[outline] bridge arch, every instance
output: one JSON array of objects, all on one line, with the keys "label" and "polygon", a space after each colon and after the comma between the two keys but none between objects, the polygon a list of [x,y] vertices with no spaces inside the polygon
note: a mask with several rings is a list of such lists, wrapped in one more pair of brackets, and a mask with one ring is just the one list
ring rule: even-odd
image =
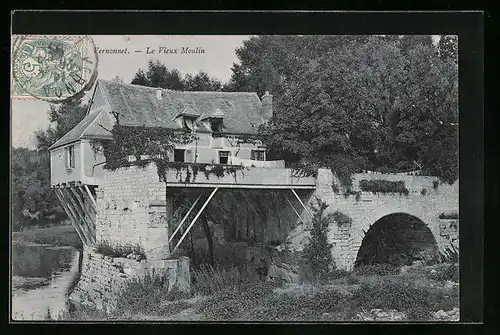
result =
[{"label": "bridge arch", "polygon": [[355,228],[353,238],[351,260],[351,265],[356,266],[364,264],[377,263],[389,263],[401,265],[409,263],[419,257],[418,254],[425,254],[428,256],[433,256],[439,254],[438,241],[430,213],[412,210],[408,207],[404,208],[392,208],[385,203],[383,203],[371,211]]}]

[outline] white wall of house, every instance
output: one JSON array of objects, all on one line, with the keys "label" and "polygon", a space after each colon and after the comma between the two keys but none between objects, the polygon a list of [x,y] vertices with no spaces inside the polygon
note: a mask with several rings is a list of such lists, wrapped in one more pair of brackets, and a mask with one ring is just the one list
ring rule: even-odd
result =
[{"label": "white wall of house", "polygon": [[81,145],[83,154],[82,159],[83,157],[84,176],[90,182],[89,178],[94,178],[98,179],[103,177],[103,170],[105,159],[104,155],[101,153],[97,153],[93,150],[89,140],[81,140]]},{"label": "white wall of house", "polygon": [[[82,180],[83,172],[83,168],[81,156],[81,142],[75,142],[55,149],[50,152],[51,170],[51,185],[54,185]],[[73,166],[70,166],[69,161],[69,156],[68,152],[72,147],[74,157],[73,158],[74,162]]]},{"label": "white wall of house", "polygon": [[[175,147],[178,149],[182,149],[186,150],[185,161],[188,162],[194,162],[196,157],[196,163],[210,163],[219,164],[219,152],[222,151],[229,152],[229,156],[238,157],[242,159],[251,159],[252,155],[252,150],[264,150],[264,148],[250,143],[243,143],[238,146],[235,140],[219,137],[212,137],[212,133],[197,133],[198,141],[184,145],[179,145]],[[172,152],[169,156],[169,161],[174,161],[174,155]]]},{"label": "white wall of house", "polygon": [[[95,153],[90,143],[90,140],[83,139],[81,140],[55,149],[51,151],[51,184],[54,185],[65,183],[78,181],[90,185],[99,185],[99,179],[103,177],[103,173],[105,158],[103,154]],[[207,163],[220,164],[219,151],[228,152],[230,156],[237,157],[244,159],[251,159],[251,154],[252,150],[264,150],[263,148],[252,144],[244,143],[238,147],[234,140],[229,140],[226,138],[213,138],[211,133],[198,133],[198,141],[189,144],[177,146],[177,149],[184,149],[184,162],[195,162],[195,154],[197,163]],[[70,167],[67,162],[68,158],[68,149],[73,146],[74,166]],[[174,151],[169,154],[169,161],[175,161],[174,156]]]}]

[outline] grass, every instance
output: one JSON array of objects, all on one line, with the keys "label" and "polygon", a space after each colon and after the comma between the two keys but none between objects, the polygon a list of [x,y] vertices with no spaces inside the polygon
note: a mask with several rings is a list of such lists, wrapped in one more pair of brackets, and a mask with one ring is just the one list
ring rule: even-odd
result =
[{"label": "grass", "polygon": [[57,226],[53,227],[31,229],[12,233],[12,239],[13,243],[24,244],[46,244],[56,246],[70,246],[81,250],[82,243],[78,235],[73,226]]},{"label": "grass", "polygon": [[227,270],[219,266],[205,268],[194,273],[194,277],[198,279],[193,284],[194,298],[175,289],[169,290],[160,278],[148,277],[144,280],[136,280],[129,283],[117,302],[116,311],[107,314],[89,307],[78,307],[62,316],[63,319],[78,320],[128,320],[140,318],[154,320],[168,319],[179,313],[194,316],[196,320],[215,321],[350,321],[357,320],[359,313],[366,310],[379,309],[384,311],[395,310],[406,314],[406,321],[432,320],[432,314],[439,310],[449,311],[459,306],[459,290],[457,285],[449,285],[449,279],[458,279],[451,275],[457,267],[452,264],[440,264],[435,266],[419,267],[405,273],[399,274],[375,265],[370,271],[367,266],[363,268],[363,273],[357,272],[334,271],[326,284],[318,285],[291,285],[278,281],[260,281],[249,278],[244,271],[240,272],[235,268]]},{"label": "grass", "polygon": [[236,289],[248,283],[252,280],[253,274],[249,267],[245,267],[240,270],[236,266],[226,270],[222,265],[218,264],[214,266],[203,264],[197,270],[193,271],[193,289],[195,294],[208,295],[230,288]]}]

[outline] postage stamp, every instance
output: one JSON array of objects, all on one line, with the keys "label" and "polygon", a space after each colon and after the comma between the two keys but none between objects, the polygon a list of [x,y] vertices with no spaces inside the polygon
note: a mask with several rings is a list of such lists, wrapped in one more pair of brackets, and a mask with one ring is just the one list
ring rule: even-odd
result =
[{"label": "postage stamp", "polygon": [[97,69],[98,59],[95,44],[90,36],[65,36],[29,35],[27,36],[13,36],[12,51],[12,98],[33,98],[56,103],[81,98],[93,85],[97,77]]}]

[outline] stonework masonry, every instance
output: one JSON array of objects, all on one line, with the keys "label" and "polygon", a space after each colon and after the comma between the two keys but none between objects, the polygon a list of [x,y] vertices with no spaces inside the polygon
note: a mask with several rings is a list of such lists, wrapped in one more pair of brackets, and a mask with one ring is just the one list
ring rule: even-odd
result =
[{"label": "stonework masonry", "polygon": [[115,307],[116,299],[127,282],[134,278],[144,278],[147,274],[152,275],[159,275],[165,278],[169,289],[175,287],[184,292],[190,292],[190,286],[189,258],[183,256],[179,259],[154,261],[140,261],[124,258],[114,258],[100,254],[95,252],[94,248],[89,246],[84,246],[82,262],[82,270],[79,281],[70,296],[70,300],[75,303],[92,305],[100,309],[112,310]]},{"label": "stonework masonry", "polygon": [[333,212],[337,210],[351,217],[353,221],[351,227],[345,227],[339,228],[333,221],[329,227],[329,240],[333,245],[332,251],[337,267],[348,270],[352,269],[365,233],[378,220],[385,216],[395,213],[403,213],[411,215],[421,220],[432,232],[440,251],[444,251],[451,244],[458,248],[458,220],[445,220],[439,219],[439,215],[444,212],[454,211],[458,213],[459,203],[459,181],[457,180],[453,185],[441,184],[435,187],[435,177],[394,174],[367,173],[353,175],[353,191],[359,191],[359,181],[364,179],[369,180],[383,179],[393,181],[404,181],[406,187],[409,191],[408,195],[361,192],[358,201],[354,195],[346,197],[340,192],[335,194],[332,187],[333,182],[340,185],[329,169],[320,169],[318,172],[316,189],[309,202],[309,206],[313,205],[316,197],[327,203],[329,206],[326,212]]},{"label": "stonework masonry", "polygon": [[[170,256],[168,241],[169,235],[168,222],[172,217],[172,199],[167,190],[165,182],[161,182],[154,163],[143,167],[120,168],[114,171],[104,171],[105,175],[96,191],[97,198],[96,235],[97,244],[104,241],[117,245],[139,245],[145,252],[148,261],[139,262],[124,258],[111,258],[98,254],[90,247],[84,247],[81,279],[71,296],[74,301],[83,298],[86,302],[94,300],[98,306],[106,306],[106,299],[115,294],[127,279],[137,276],[143,276],[150,271],[168,271],[170,281],[185,290],[190,288],[189,259],[167,260]],[[439,219],[440,214],[444,212],[458,212],[458,181],[451,185],[443,184],[437,185],[435,177],[369,173],[353,175],[352,191],[359,191],[359,181],[365,179],[381,179],[395,181],[404,181],[406,187],[409,191],[409,195],[360,192],[358,199],[353,195],[346,197],[341,192],[335,193],[332,187],[333,182],[340,185],[329,169],[319,169],[317,177],[315,191],[309,193],[309,199],[303,199],[311,213],[316,197],[328,204],[327,212],[339,211],[351,218],[353,223],[349,226],[338,227],[335,222],[330,222],[328,237],[333,246],[332,252],[337,268],[352,270],[365,233],[378,220],[392,213],[404,213],[420,219],[431,231],[440,250],[444,251],[450,245],[458,246],[458,219]],[[300,225],[289,233],[289,239],[302,240],[294,244],[303,247],[308,234],[308,227]],[[302,210],[302,218],[307,218],[306,212]]]},{"label": "stonework masonry", "polygon": [[143,248],[148,259],[165,259],[169,257],[168,236],[169,236],[167,219],[170,206],[172,202],[167,202],[166,184],[160,181],[154,163],[144,167],[122,168],[112,171],[105,171],[105,177],[96,191],[97,197],[96,238],[97,242],[106,241],[112,244],[125,245],[138,245]]}]

